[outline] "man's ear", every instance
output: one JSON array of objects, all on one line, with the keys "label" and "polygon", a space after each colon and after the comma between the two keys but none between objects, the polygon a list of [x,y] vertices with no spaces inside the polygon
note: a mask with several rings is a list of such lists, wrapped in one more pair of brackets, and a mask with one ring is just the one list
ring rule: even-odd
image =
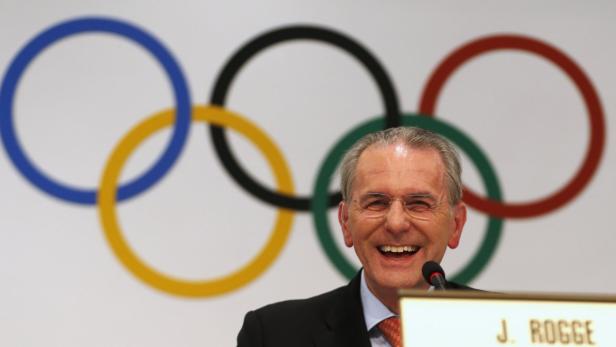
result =
[{"label": "man's ear", "polygon": [[461,202],[454,207],[452,212],[453,216],[452,224],[453,231],[449,239],[448,244],[449,248],[454,249],[458,247],[463,229],[466,221],[467,211],[465,204]]},{"label": "man's ear", "polygon": [[348,247],[352,247],[353,245],[352,235],[351,234],[348,223],[349,217],[349,206],[343,201],[339,202],[338,215],[338,220],[343,234],[345,245]]}]

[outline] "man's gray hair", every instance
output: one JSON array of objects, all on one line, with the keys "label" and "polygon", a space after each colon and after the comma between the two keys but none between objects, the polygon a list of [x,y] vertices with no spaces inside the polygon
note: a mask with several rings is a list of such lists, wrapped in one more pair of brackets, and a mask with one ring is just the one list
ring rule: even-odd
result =
[{"label": "man's gray hair", "polygon": [[445,176],[448,192],[448,198],[451,205],[457,204],[462,198],[461,168],[459,155],[453,146],[445,139],[439,135],[424,129],[413,127],[399,127],[395,128],[391,128],[366,135],[358,141],[347,151],[342,160],[341,167],[341,188],[343,200],[349,201],[351,194],[352,185],[355,178],[357,163],[362,153],[368,148],[372,146],[383,146],[401,143],[412,149],[434,149],[439,153],[445,168]]}]

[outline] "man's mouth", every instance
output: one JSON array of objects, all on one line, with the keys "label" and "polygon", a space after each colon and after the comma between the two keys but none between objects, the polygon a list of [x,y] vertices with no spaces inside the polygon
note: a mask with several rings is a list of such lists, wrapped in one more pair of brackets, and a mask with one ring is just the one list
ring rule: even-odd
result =
[{"label": "man's mouth", "polygon": [[389,257],[402,257],[409,256],[413,255],[419,251],[420,247],[418,246],[406,245],[402,246],[388,245],[383,245],[378,247],[379,252],[383,255]]}]

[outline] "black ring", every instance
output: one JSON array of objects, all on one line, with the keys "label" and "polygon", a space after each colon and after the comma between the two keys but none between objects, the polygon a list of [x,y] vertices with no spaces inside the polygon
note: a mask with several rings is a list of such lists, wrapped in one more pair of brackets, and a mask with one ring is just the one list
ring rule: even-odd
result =
[{"label": "black ring", "polygon": [[[261,51],[268,47],[281,42],[298,39],[311,39],[331,44],[349,53],[364,65],[372,76],[377,84],[381,94],[385,108],[385,123],[387,128],[401,125],[401,119],[398,101],[392,82],[383,67],[369,51],[350,38],[340,33],[324,28],[309,26],[291,26],[277,29],[267,32],[253,39],[239,49],[224,66],[216,80],[212,94],[210,104],[224,106],[226,97],[234,77],[248,60]],[[249,176],[236,160],[229,147],[224,128],[210,125],[210,133],[218,157],[227,171],[240,186],[264,202],[280,207],[296,210],[310,211],[311,198],[291,196],[272,191]],[[340,191],[329,195],[329,206],[336,206],[341,200]]]}]

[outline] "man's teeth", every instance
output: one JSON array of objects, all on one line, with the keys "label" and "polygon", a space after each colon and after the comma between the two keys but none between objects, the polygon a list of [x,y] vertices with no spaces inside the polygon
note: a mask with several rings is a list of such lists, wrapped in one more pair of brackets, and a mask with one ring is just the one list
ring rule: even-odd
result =
[{"label": "man's teeth", "polygon": [[396,253],[409,252],[413,252],[417,251],[419,247],[415,246],[380,246],[379,249],[383,252],[391,252]]}]

